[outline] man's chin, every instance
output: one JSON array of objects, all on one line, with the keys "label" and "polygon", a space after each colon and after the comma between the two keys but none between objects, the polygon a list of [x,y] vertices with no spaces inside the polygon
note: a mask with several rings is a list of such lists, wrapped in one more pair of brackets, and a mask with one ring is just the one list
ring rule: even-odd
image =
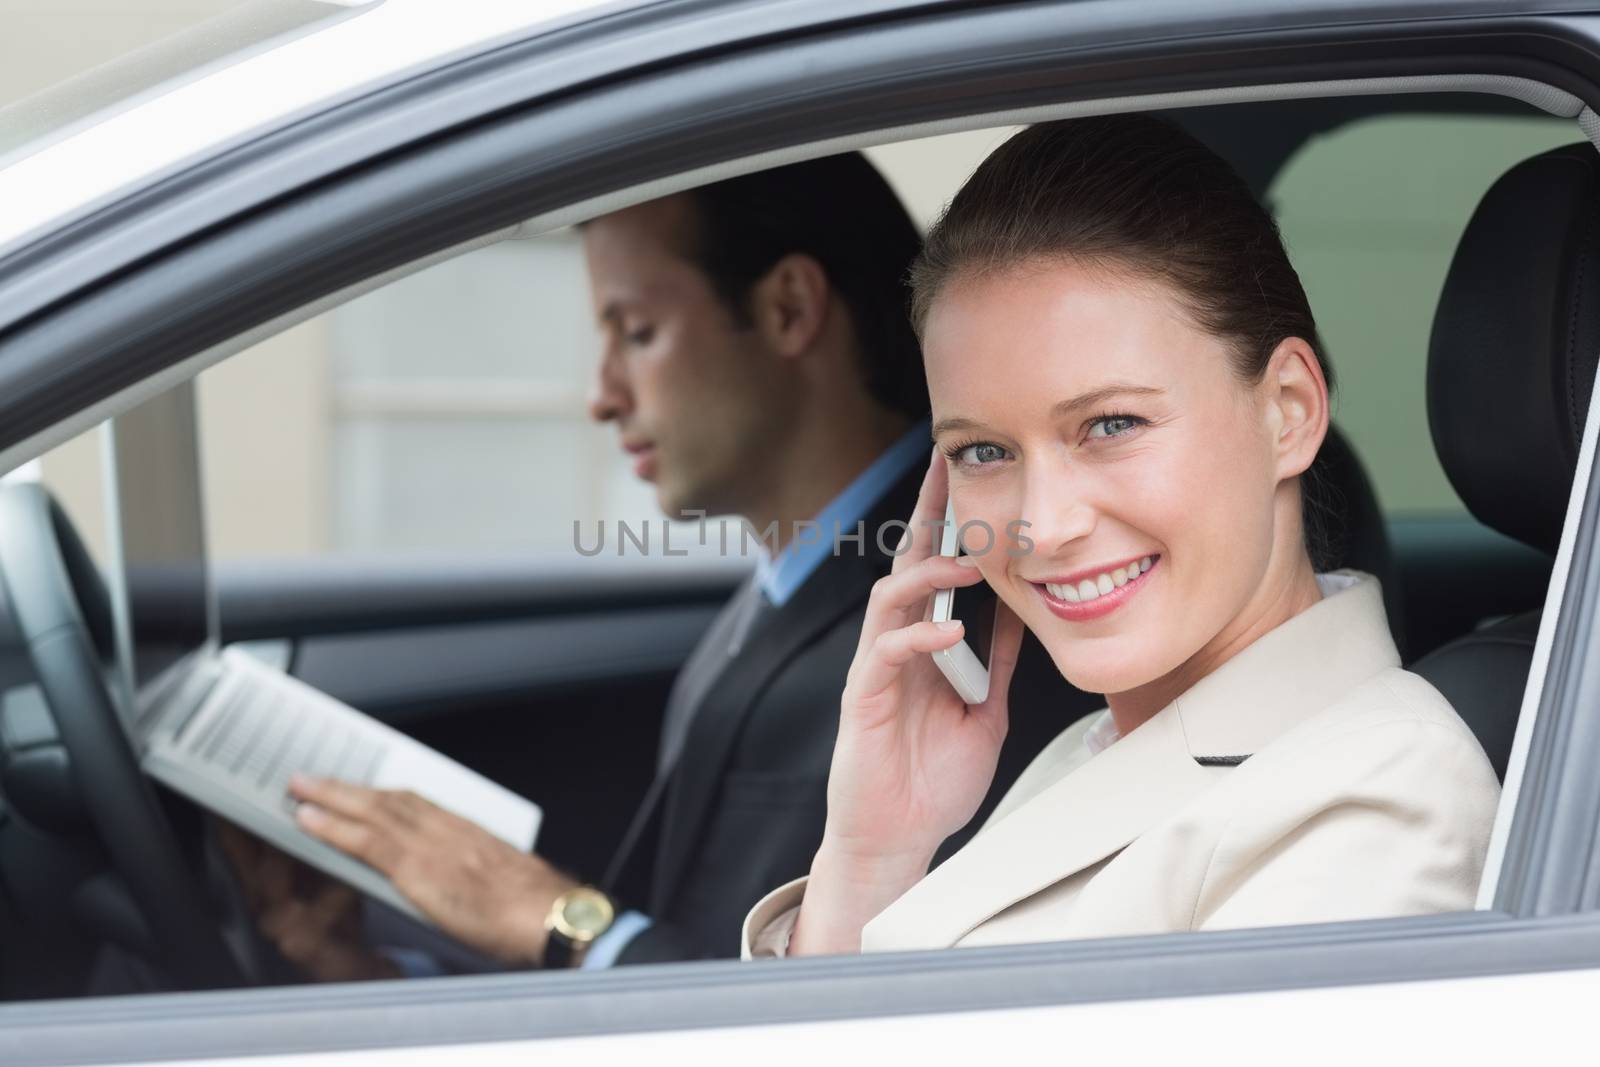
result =
[{"label": "man's chin", "polygon": [[656,498],[658,507],[665,518],[671,521],[688,522],[699,521],[722,513],[706,503],[703,494],[680,491],[674,491],[672,487],[658,484]]},{"label": "man's chin", "polygon": [[708,518],[712,513],[705,508],[676,499],[670,499],[658,494],[658,504],[665,518],[672,521],[685,522],[693,522]]},{"label": "man's chin", "polygon": [[654,481],[656,503],[663,517],[670,521],[691,522],[726,513],[727,494],[718,492],[703,482],[689,483],[673,478],[670,471],[663,470],[658,473]]},{"label": "man's chin", "polygon": [[656,503],[663,516],[671,521],[690,521],[698,516],[689,513],[695,508],[678,488],[666,482],[658,481],[656,485]]}]

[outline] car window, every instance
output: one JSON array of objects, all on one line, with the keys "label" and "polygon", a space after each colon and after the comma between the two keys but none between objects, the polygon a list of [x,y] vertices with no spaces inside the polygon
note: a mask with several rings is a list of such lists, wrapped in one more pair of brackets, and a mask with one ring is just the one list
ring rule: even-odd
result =
[{"label": "car window", "polygon": [[[659,531],[649,554],[618,540],[620,523],[636,533],[662,525],[650,486],[635,478],[614,429],[594,424],[586,407],[599,348],[578,230],[567,228],[481,248],[388,284],[270,339],[200,375],[198,382],[208,528],[214,557],[225,560],[455,553],[576,558],[575,537],[592,549],[605,521],[607,554],[662,559]],[[978,162],[1015,129],[1009,127],[900,142],[868,151],[922,227],[927,227]],[[86,521],[92,541],[101,524],[99,447],[91,433],[45,458],[46,479]],[[672,549],[700,553],[708,547],[686,527],[673,536]],[[734,529],[731,543],[754,548]]]},{"label": "car window", "polygon": [[[626,712],[664,707],[673,672],[728,592],[710,587],[627,602],[591,568],[565,567],[530,606],[525,587],[405,565],[380,576],[415,586],[394,597],[346,582],[349,557],[444,550],[472,560],[507,551],[571,561],[555,526],[576,518],[655,514],[647,494],[622,499],[615,435],[583,431],[577,349],[527,368],[512,353],[583,335],[562,325],[573,312],[507,282],[505,272],[571,260],[562,231],[481,251],[482,273],[462,259],[323,316],[206,372],[200,383],[212,528],[218,557],[331,558],[334,567],[250,571],[240,603],[297,617],[288,666],[301,677],[545,803],[550,856],[574,855],[601,820],[633,806],[659,764],[652,731]],[[80,339],[76,357],[114,380],[114,357],[154,372],[192,355],[184,345],[255,324],[207,308],[216,277],[260,281],[272,315],[351,281],[350,268],[387,270],[400,247],[431,253],[537,187],[541,206],[574,203],[605,185],[659,182],[679,141],[687,167],[849,135],[869,122],[958,121],[977,107],[1078,109],[1097,96],[1191,86],[1206,99],[1264,99],[1293,108],[1335,80],[1393,73],[1394,90],[1486,88],[1589,120],[1591,28],[1556,4],[1534,17],[1474,8],[1470,35],[1450,32],[1462,20],[1385,19],[1378,7],[1312,13],[1269,2],[1258,19],[1124,5],[1009,5],[875,4],[872,18],[830,1],[827,23],[724,41],[591,82],[605,57],[555,42],[548,54],[515,53],[490,75],[576,68],[558,94],[499,98],[443,135],[333,174],[95,281],[108,296],[40,310],[45,330],[3,342],[49,368],[52,338]],[[694,976],[653,967],[618,976],[462,978],[443,998],[434,982],[231,992],[13,1010],[12,1048],[31,1056],[31,1035],[77,1045],[72,1060],[275,1052],[392,1046],[736,1024],[751,1047],[807,1034],[759,1024],[845,1017],[852,1036],[886,1034],[862,1016],[920,1012],[892,1023],[908,1034],[937,1012],[973,1036],[1007,1019],[973,1010],[1070,1004],[1072,1013],[1153,1012],[1152,997],[1207,995],[1195,1010],[1242,1014],[1285,1001],[1382,1000],[1400,981],[1439,1016],[1462,1005],[1463,974],[1526,997],[1533,971],[1594,965],[1583,907],[1592,906],[1593,733],[1570,725],[1596,698],[1581,662],[1596,593],[1592,502],[1573,494],[1556,578],[1503,582],[1521,600],[1484,608],[1481,570],[1418,540],[1416,558],[1443,558],[1442,575],[1406,606],[1469,605],[1434,636],[1445,639],[1554,600],[1539,635],[1532,699],[1542,706],[1517,825],[1506,885],[1522,877],[1522,899],[1497,898],[1497,914],[1440,915],[1308,929],[1282,925],[1204,937],[1143,937],[796,964],[707,965]],[[1425,135],[1383,138],[1289,178],[1311,156],[1381,120],[1358,120],[1313,141],[1270,188],[1346,387],[1338,414],[1391,515],[1460,512],[1434,471],[1419,386],[1438,275],[1473,201],[1507,165],[1545,145],[1510,143],[1458,197],[1453,222],[1431,202],[1396,207],[1358,178],[1418,174],[1450,154]],[[61,946],[145,950],[150,937],[120,900],[99,844],[71,809],[49,824],[12,807],[8,774],[2,848],[16,928],[43,931],[0,975],[92,961]],[[815,778],[739,772],[718,785],[714,802],[760,813],[817,784]],[[96,501],[93,436],[44,458],[46,482]],[[807,5],[648,5],[705,26]],[[1366,281],[1428,244],[1437,277],[1419,292],[1395,271],[1382,292]],[[1220,748],[1181,766],[1183,775],[1256,774],[1242,750]],[[40,401],[85,402],[118,386],[67,378]],[[37,724],[37,693],[6,689],[7,727]],[[571,36],[639,55],[607,16]],[[35,839],[50,836],[86,846],[59,877]],[[768,833],[727,833],[717,844],[742,860],[775,844]],[[935,158],[921,158],[904,195],[928,178],[923,224],[940,202]],[[292,214],[312,241],[273,241],[262,233]],[[1361,329],[1391,297],[1396,330]],[[1350,195],[1365,196],[1372,213],[1324,211]],[[341,113],[325,124],[341,142],[361,127]],[[558,297],[573,287],[529,269],[530,280]],[[834,694],[805,703],[827,727]],[[1589,479],[1595,439],[1591,423],[1578,476]],[[521,339],[492,336],[499,321],[521,323]],[[678,896],[702,915],[705,884]],[[669,840],[651,860],[672,864],[683,855]],[[1507,74],[1541,78],[1558,69],[1563,91]],[[48,748],[35,768],[60,771],[64,762]],[[1291,68],[1318,85],[1277,85]],[[476,598],[474,613],[454,614],[454,596]],[[548,487],[548,512],[521,508]],[[1548,144],[1580,139],[1571,121]],[[1189,866],[1206,879],[1218,852]],[[1287,895],[1318,890],[1309,876]],[[768,748],[799,751],[795,736]]]},{"label": "car window", "polygon": [[1429,432],[1424,408],[1426,359],[1435,306],[1455,247],[1478,200],[1497,177],[1517,161],[1580,138],[1571,123],[1531,112],[1516,116],[1390,114],[1357,120],[1314,137],[1287,160],[1266,194],[1314,310],[1338,380],[1335,418],[1369,469],[1382,508],[1389,514],[1462,514],[1465,510],[1439,464]]},{"label": "car window", "polygon": [[[572,555],[576,522],[592,538],[602,517],[640,529],[656,520],[648,486],[634,480],[612,434],[586,418],[585,397],[598,348],[575,230],[483,248],[404,278],[283,332],[198,376],[197,387],[208,534],[214,558],[222,560],[450,552]],[[43,457],[43,477],[84,522],[93,543],[103,514],[99,435],[92,431]]]},{"label": "car window", "polygon": [[639,530],[658,521],[649,486],[634,479],[613,431],[588,419],[586,401],[599,347],[577,231],[568,229],[480,249],[363,295],[199,377],[208,508],[219,558],[459,552],[573,555],[577,529],[589,542],[605,518],[613,543],[618,522]]},{"label": "car window", "polygon": [[[204,371],[198,379],[207,515],[213,555],[220,560],[450,554],[467,559],[506,554],[578,560],[579,546],[611,523],[606,550],[625,554],[618,524],[661,528],[652,490],[636,478],[612,428],[594,425],[585,408],[598,351],[578,229],[564,228],[484,247],[369,292]],[[1386,512],[1461,512],[1433,454],[1423,396],[1428,330],[1449,258],[1477,199],[1511,163],[1577,137],[1572,125],[1543,119],[1397,115],[1361,120],[1314,139],[1289,159],[1269,188],[1269,197],[1320,322],[1341,385],[1336,417],[1372,476]],[[1012,131],[995,129],[881,146],[868,152],[925,228],[983,156]],[[94,548],[104,517],[98,443],[91,433],[43,457],[44,480],[63,497]],[[401,721],[443,748],[472,731],[429,719],[431,709]],[[761,805],[790,786],[786,781],[742,780],[735,784]],[[362,656],[388,670],[387,652],[351,641],[330,654]]]},{"label": "car window", "polygon": [[[472,252],[370,293],[230,360],[200,378],[210,533],[219,558],[456,551],[559,553],[573,546],[575,520],[587,535],[603,515],[635,526],[655,517],[648,489],[633,478],[612,434],[591,424],[584,410],[596,348],[576,231],[565,229]],[[1427,348],[1436,299],[1460,233],[1483,190],[1512,163],[1576,137],[1571,124],[1532,112],[1514,116],[1392,114],[1360,119],[1311,138],[1282,165],[1266,193],[1316,313],[1339,382],[1334,417],[1364,463],[1385,513],[1402,516],[1465,514],[1434,453],[1423,405]],[[1016,129],[1005,127],[882,145],[867,151],[924,228],[983,156]],[[97,490],[76,488],[96,465],[87,441],[48,461],[53,477],[82,509],[94,509]],[[530,491],[507,492],[507,473]]]}]

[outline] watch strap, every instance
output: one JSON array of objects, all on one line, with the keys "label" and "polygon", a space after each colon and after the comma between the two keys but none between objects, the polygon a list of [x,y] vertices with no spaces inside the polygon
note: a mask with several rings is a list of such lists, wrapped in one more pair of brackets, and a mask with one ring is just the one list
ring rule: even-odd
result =
[{"label": "watch strap", "polygon": [[587,943],[580,948],[573,940],[557,930],[549,929],[542,964],[543,969],[565,969],[579,966],[587,949]]}]

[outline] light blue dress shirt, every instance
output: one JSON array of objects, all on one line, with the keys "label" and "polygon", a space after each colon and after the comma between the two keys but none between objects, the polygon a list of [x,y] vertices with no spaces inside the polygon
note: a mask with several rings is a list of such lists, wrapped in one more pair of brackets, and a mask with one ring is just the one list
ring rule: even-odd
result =
[{"label": "light blue dress shirt", "polygon": [[[756,580],[771,606],[783,606],[834,550],[838,534],[852,535],[869,510],[918,462],[927,462],[930,452],[930,423],[926,419],[919,421],[840,492],[814,518],[818,536],[792,537],[777,555],[769,558],[763,550],[756,567]],[[652,919],[636,911],[628,911],[619,916],[612,926],[592,943],[581,965],[582,969],[611,968],[630,942],[650,927]],[[878,531],[864,530],[862,545],[872,544]]]},{"label": "light blue dress shirt", "polygon": [[[756,579],[770,604],[777,607],[783,606],[833,551],[836,539],[840,534],[855,535],[857,525],[888,490],[919,462],[927,462],[930,452],[930,424],[923,419],[903,435],[826,505],[812,521],[817,528],[815,537],[793,537],[775,557],[767,557],[763,544],[756,570]],[[863,530],[863,544],[871,544],[878,534],[876,530]]]}]

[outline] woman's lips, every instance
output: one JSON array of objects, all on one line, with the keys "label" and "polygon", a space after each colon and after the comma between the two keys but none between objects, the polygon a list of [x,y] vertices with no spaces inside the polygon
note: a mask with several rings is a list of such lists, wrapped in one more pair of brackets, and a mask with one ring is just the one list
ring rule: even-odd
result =
[{"label": "woman's lips", "polygon": [[1158,568],[1162,557],[1152,554],[1150,567],[1121,586],[1114,587],[1110,592],[1098,595],[1093,600],[1069,602],[1051,594],[1043,582],[1030,582],[1051,612],[1068,621],[1083,622],[1102,618],[1121,607],[1146,586],[1149,580]]}]

